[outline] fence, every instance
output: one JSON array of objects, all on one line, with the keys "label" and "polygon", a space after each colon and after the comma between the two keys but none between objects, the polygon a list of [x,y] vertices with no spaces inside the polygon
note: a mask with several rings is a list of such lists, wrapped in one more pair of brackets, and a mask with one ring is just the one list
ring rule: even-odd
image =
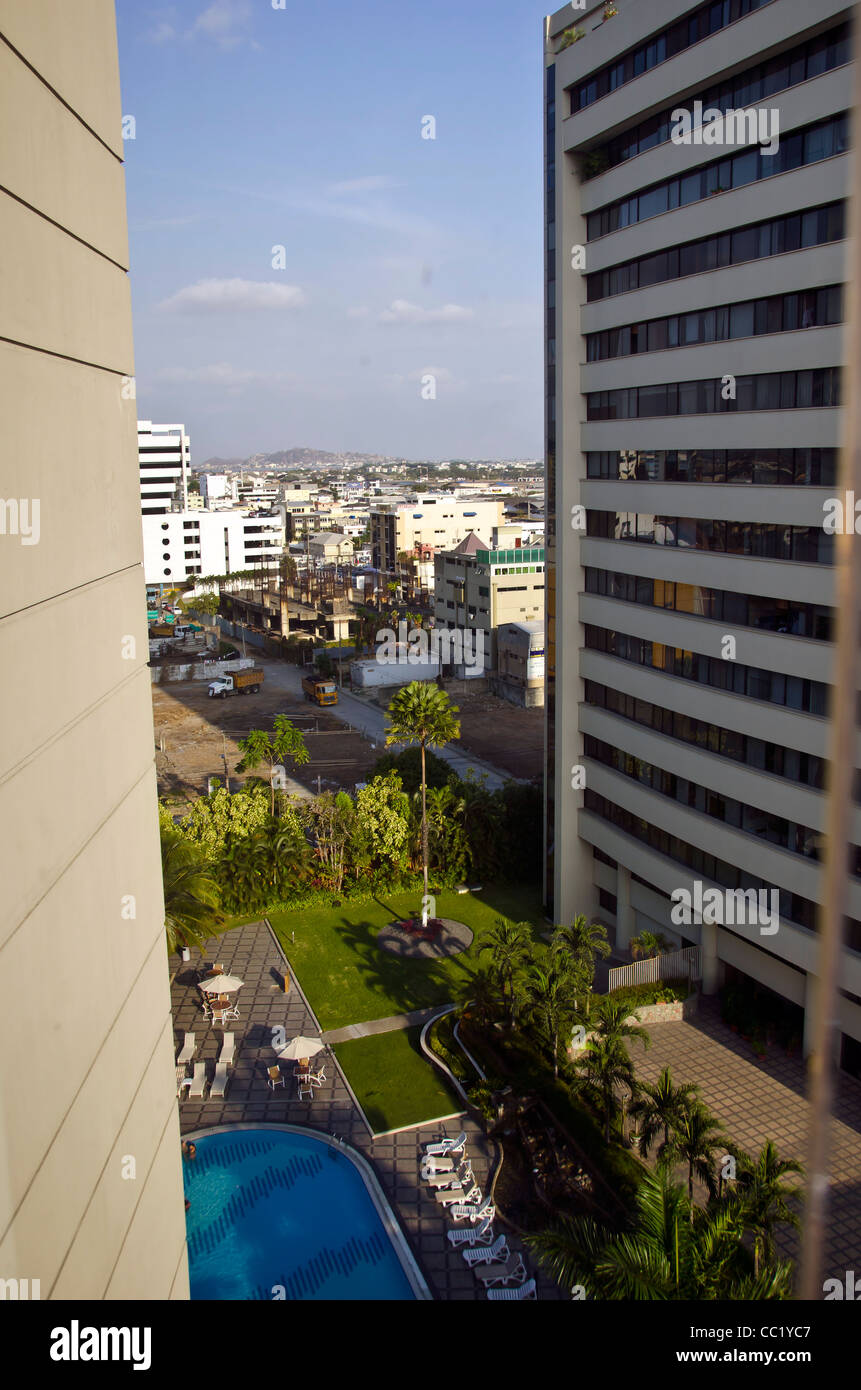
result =
[{"label": "fence", "polygon": [[681,949],[676,952],[636,961],[629,965],[609,969],[608,991],[628,986],[655,982],[659,980],[685,978],[692,980],[700,977],[699,947],[694,946]]}]

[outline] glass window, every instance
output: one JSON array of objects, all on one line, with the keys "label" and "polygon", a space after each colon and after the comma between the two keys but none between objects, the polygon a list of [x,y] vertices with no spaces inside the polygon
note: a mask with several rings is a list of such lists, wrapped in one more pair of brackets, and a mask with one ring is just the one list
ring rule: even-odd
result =
[{"label": "glass window", "polygon": [[748,150],[736,156],[730,161],[732,168],[732,188],[738,188],[756,180],[759,172],[759,153],[755,150]]},{"label": "glass window", "polygon": [[754,302],[749,302],[730,306],[730,337],[735,338],[752,336],[754,332]]}]

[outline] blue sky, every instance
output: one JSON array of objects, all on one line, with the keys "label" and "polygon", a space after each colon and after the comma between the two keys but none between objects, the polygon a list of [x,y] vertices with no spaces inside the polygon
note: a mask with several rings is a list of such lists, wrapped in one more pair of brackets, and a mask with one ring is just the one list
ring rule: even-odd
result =
[{"label": "blue sky", "polygon": [[[294,0],[275,10],[271,0],[184,0],[172,6],[117,0],[123,114],[135,118],[135,138],[125,142],[138,410],[141,418],[186,423],[194,458],[240,456],[297,445],[439,459],[453,457],[540,457],[542,451],[541,76],[542,0],[368,0],[367,4]],[[436,399],[422,399],[422,377],[436,378]],[[436,119],[436,139],[420,136],[425,116]],[[285,247],[285,268],[273,268],[273,247]]]}]

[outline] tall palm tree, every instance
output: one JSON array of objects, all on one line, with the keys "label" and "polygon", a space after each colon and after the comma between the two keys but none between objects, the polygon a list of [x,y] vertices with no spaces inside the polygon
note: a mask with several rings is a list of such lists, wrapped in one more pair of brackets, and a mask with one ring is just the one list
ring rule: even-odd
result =
[{"label": "tall palm tree", "polygon": [[658,1161],[663,1166],[670,1168],[683,1160],[688,1166],[688,1196],[693,1220],[693,1185],[695,1175],[707,1186],[710,1195],[714,1196],[716,1191],[715,1170],[715,1159],[717,1154],[726,1152],[729,1140],[716,1119],[702,1102],[698,1101],[680,1113],[667,1142],[661,1144],[657,1152]]},{"label": "tall palm tree", "polygon": [[632,1098],[636,1092],[636,1083],[633,1064],[625,1046],[613,1039],[593,1036],[587,1040],[584,1049],[575,1060],[574,1065],[584,1084],[592,1093],[603,1117],[605,1142],[609,1145],[612,1119],[624,1109],[618,1096],[626,1090]]},{"label": "tall palm tree", "polygon": [[525,1240],[543,1266],[566,1288],[581,1284],[589,1298],[627,1300],[787,1299],[791,1290],[791,1266],[787,1263],[772,1265],[754,1277],[750,1252],[743,1244],[737,1214],[726,1209],[694,1211],[681,1185],[674,1183],[666,1169],[645,1174],[637,1193],[631,1231],[613,1231],[589,1217],[563,1218],[542,1232],[526,1235]]},{"label": "tall palm tree", "polygon": [[639,1082],[639,1093],[628,1111],[638,1124],[639,1134],[639,1148],[641,1156],[646,1157],[659,1134],[663,1131],[663,1141],[665,1145],[669,1142],[670,1132],[699,1095],[699,1087],[692,1083],[684,1083],[674,1087],[669,1066],[665,1066],[655,1084]]},{"label": "tall palm tree", "polygon": [[794,1160],[780,1160],[774,1142],[769,1138],[755,1160],[746,1154],[739,1154],[738,1185],[732,1200],[739,1212],[745,1228],[752,1233],[754,1241],[754,1274],[758,1278],[765,1262],[773,1262],[775,1250],[774,1235],[777,1226],[783,1224],[798,1228],[799,1215],[786,1201],[794,1195],[794,1187],[786,1185],[786,1179],[792,1175],[803,1176],[804,1167]]},{"label": "tall palm tree", "polygon": [[631,1015],[628,1006],[608,995],[601,997],[594,1027],[594,1031],[597,1037],[614,1045],[624,1043],[636,1039],[642,1042],[646,1050],[651,1046],[651,1037],[645,1028],[628,1022],[630,1016],[636,1020],[640,1017],[636,1013]]},{"label": "tall palm tree", "polygon": [[662,934],[645,930],[631,939],[630,946],[631,954],[634,958],[641,956],[645,958],[656,957],[669,952],[671,948],[671,942]]},{"label": "tall palm tree", "polygon": [[552,1054],[555,1079],[559,1074],[559,1052],[560,1036],[565,1032],[570,1038],[570,1029],[577,1013],[577,981],[572,963],[562,953],[555,953],[542,962],[533,962],[529,967],[525,982],[528,1001],[526,1006],[530,1017],[547,1039]]},{"label": "tall palm tree", "polygon": [[532,955],[532,932],[528,922],[513,923],[503,918],[497,918],[492,929],[482,940],[479,949],[479,955],[489,951],[491,958],[491,970],[498,983],[503,1007],[509,1028],[513,1026],[518,1007],[523,997],[522,977]]},{"label": "tall palm tree", "polygon": [[178,833],[166,832],[161,835],[162,868],[167,946],[169,954],[186,947],[202,947],[209,937],[224,927],[224,917],[218,909],[219,894],[217,886],[199,849]]},{"label": "tall palm tree", "polygon": [[420,745],[421,753],[422,846],[424,892],[422,911],[423,926],[427,926],[428,912],[428,840],[426,766],[426,748],[442,748],[451,741],[460,737],[460,723],[455,717],[459,708],[451,705],[448,696],[434,683],[414,681],[397,691],[388,708],[389,727],[386,736],[386,744]]}]

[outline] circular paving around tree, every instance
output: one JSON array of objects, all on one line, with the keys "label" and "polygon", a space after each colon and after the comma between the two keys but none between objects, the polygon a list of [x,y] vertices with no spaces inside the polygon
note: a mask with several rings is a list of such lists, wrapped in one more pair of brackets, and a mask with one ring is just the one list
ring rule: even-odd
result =
[{"label": "circular paving around tree", "polygon": [[407,959],[424,959],[454,956],[469,948],[473,940],[473,932],[468,926],[456,920],[436,917],[432,921],[433,927],[432,934],[427,936],[419,934],[412,925],[418,919],[411,919],[407,922],[391,922],[378,932],[377,941],[379,948],[397,956]]}]

